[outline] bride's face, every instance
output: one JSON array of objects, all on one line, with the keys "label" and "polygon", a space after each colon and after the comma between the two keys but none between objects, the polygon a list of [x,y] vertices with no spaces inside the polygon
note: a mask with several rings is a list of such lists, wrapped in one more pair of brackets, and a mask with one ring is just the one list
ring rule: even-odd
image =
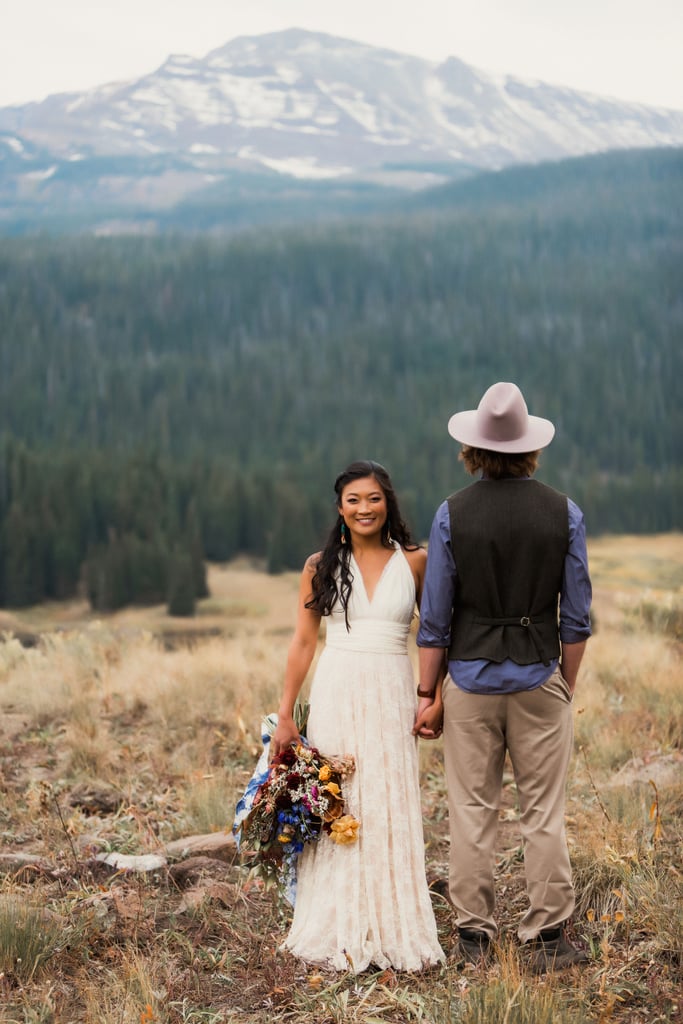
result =
[{"label": "bride's face", "polygon": [[343,489],[338,510],[351,534],[355,534],[360,538],[368,538],[380,533],[387,519],[388,510],[384,492],[373,475],[351,481]]}]

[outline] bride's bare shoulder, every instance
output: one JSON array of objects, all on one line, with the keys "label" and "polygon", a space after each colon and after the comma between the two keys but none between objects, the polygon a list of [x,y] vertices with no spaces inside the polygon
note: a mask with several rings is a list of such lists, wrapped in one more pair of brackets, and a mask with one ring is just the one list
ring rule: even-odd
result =
[{"label": "bride's bare shoulder", "polygon": [[419,573],[421,575],[423,574],[427,559],[427,553],[425,549],[420,547],[421,548],[411,549],[402,548],[403,552],[412,570]]},{"label": "bride's bare shoulder", "polygon": [[323,552],[319,551],[310,555],[307,559],[304,566],[304,571],[312,575],[317,571],[322,554]]}]

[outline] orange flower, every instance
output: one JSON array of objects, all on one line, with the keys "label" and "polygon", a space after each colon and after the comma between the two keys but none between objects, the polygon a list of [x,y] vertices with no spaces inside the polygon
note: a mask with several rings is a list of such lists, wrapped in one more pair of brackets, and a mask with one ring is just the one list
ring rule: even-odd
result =
[{"label": "orange flower", "polygon": [[320,782],[326,782],[330,779],[331,775],[331,770],[329,766],[325,764],[321,766],[318,775]]},{"label": "orange flower", "polygon": [[328,792],[335,797],[339,797],[341,793],[340,786],[336,783],[332,782],[328,782],[323,788],[327,792]]},{"label": "orange flower", "polygon": [[343,801],[340,799],[332,799],[324,813],[324,821],[330,822],[341,817],[343,813]]},{"label": "orange flower", "polygon": [[360,827],[360,822],[351,815],[344,815],[332,823],[331,828],[330,837],[332,841],[340,845],[347,845],[356,842],[358,838],[358,831]]}]

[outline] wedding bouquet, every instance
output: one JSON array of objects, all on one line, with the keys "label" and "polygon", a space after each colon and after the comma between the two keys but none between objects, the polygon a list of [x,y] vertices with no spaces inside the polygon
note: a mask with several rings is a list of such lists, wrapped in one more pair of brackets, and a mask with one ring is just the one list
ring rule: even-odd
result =
[{"label": "wedding bouquet", "polygon": [[[251,875],[262,878],[268,885],[275,881],[283,888],[290,901],[294,901],[297,859],[307,842],[317,842],[325,833],[336,844],[348,844],[357,841],[360,822],[344,811],[342,780],[356,768],[352,757],[326,757],[302,738],[301,742],[285,750],[268,763],[267,747],[247,793],[240,802],[234,827],[241,849],[252,851]],[[269,732],[273,721],[270,716],[264,724]],[[264,736],[266,745],[270,737]]]}]

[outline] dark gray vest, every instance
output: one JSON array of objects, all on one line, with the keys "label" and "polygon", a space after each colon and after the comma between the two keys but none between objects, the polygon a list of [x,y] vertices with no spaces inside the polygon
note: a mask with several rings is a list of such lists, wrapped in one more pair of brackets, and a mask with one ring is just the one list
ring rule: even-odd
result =
[{"label": "dark gray vest", "polygon": [[485,659],[499,663],[508,658],[521,665],[548,661],[559,656],[558,603],[568,542],[568,509],[566,496],[534,480],[505,479],[479,481],[448,498],[451,539],[458,580],[454,604],[449,658],[460,660]]}]

